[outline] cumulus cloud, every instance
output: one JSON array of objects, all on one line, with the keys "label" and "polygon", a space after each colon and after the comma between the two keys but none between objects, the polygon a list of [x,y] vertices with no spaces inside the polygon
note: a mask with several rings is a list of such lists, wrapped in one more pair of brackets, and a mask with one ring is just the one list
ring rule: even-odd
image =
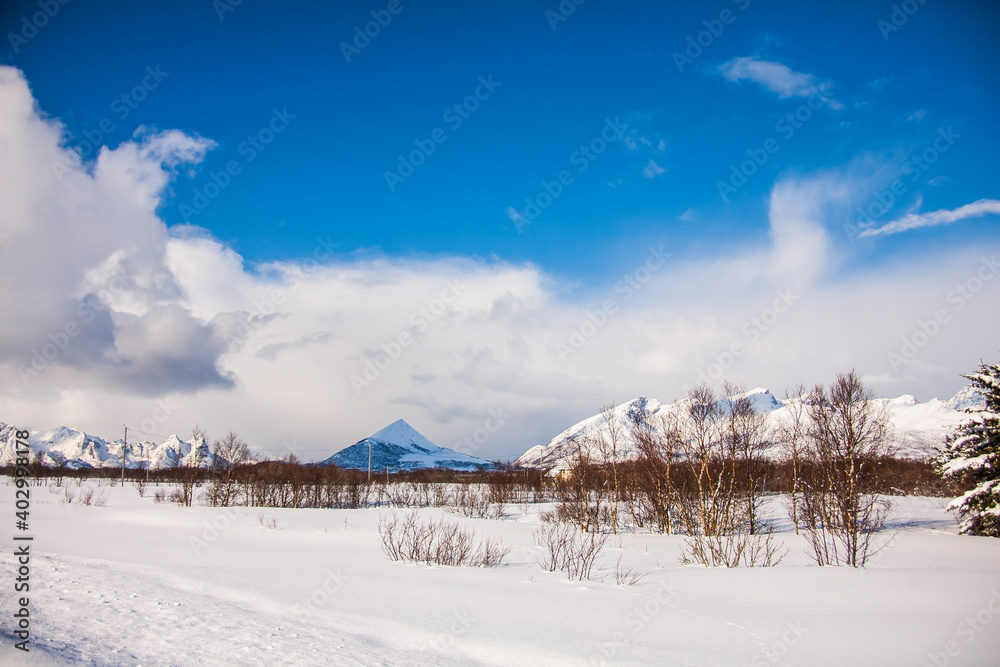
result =
[{"label": "cumulus cloud", "polygon": [[1000,201],[991,199],[982,199],[951,210],[944,209],[925,213],[910,213],[899,219],[890,222],[880,227],[867,229],[860,233],[858,237],[871,237],[889,235],[920,228],[945,225],[966,219],[988,215],[1000,215]]},{"label": "cumulus cloud", "polygon": [[[255,447],[279,456],[292,450],[305,460],[319,460],[402,417],[435,441],[485,457],[515,456],[610,402],[647,394],[667,400],[680,398],[685,386],[724,378],[780,392],[800,382],[829,381],[834,373],[854,367],[885,380],[876,389],[930,395],[959,388],[959,373],[995,351],[993,307],[1000,280],[987,284],[919,354],[916,364],[891,369],[886,357],[925,319],[947,304],[943,293],[972,274],[984,248],[957,247],[926,257],[904,256],[890,264],[849,265],[840,226],[853,209],[863,180],[846,170],[781,178],[768,201],[768,228],[742,244],[692,256],[663,239],[651,239],[608,285],[565,285],[536,265],[458,257],[333,259],[321,238],[310,258],[249,266],[239,254],[196,226],[167,229],[155,214],[177,165],[199,161],[211,142],[178,132],[140,133],[114,150],[102,149],[94,163],[83,163],[64,144],[61,126],[41,116],[19,71],[0,67],[0,142],[7,158],[0,163],[0,226],[5,260],[0,264],[0,419],[33,429],[66,424],[114,437],[123,421],[132,426],[155,421],[158,434],[185,433],[196,423],[215,436],[237,429]],[[80,329],[37,376],[23,382],[19,368],[30,367],[32,352],[54,344],[71,320]],[[470,448],[464,441],[492,415],[502,413],[505,424],[487,441]]]},{"label": "cumulus cloud", "polygon": [[829,81],[820,80],[812,74],[795,71],[781,63],[759,59],[755,57],[747,56],[732,59],[719,67],[719,71],[728,81],[737,82],[744,80],[750,80],[777,94],[782,98],[818,96],[832,108],[841,109],[843,104],[823,94],[833,86]]}]

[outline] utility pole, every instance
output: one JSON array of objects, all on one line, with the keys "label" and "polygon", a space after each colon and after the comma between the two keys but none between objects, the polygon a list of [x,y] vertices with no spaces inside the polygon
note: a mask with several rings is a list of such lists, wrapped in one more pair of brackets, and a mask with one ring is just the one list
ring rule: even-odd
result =
[{"label": "utility pole", "polygon": [[369,445],[368,468],[368,483],[370,487],[371,481],[371,469],[372,447],[372,443],[369,438]]},{"label": "utility pole", "polygon": [[124,432],[123,442],[122,449],[122,458],[121,481],[121,486],[124,487],[125,467],[125,456],[127,440],[127,426],[123,424]]}]

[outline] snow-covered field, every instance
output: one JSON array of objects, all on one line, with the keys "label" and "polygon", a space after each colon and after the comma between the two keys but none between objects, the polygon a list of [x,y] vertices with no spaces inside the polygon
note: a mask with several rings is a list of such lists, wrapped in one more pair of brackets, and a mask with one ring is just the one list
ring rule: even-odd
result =
[{"label": "snow-covered field", "polygon": [[[436,567],[392,562],[383,554],[376,526],[385,509],[350,510],[224,509],[157,504],[129,486],[109,488],[106,506],[68,505],[44,488],[32,488],[31,653],[26,656],[12,646],[15,562],[9,547],[0,561],[4,586],[0,664],[184,665],[188,664],[471,665],[997,665],[1000,657],[1000,540],[959,536],[941,498],[897,498],[892,541],[864,570],[814,566],[786,519],[774,523],[790,553],[778,567],[767,569],[711,569],[677,564],[682,537],[628,533],[612,539],[590,581],[570,582],[563,573],[542,571],[532,537],[540,508],[508,508],[506,521],[447,517],[514,545],[505,565],[495,569]],[[634,586],[616,586],[613,568],[618,560],[649,574]],[[0,484],[0,509],[13,525],[14,489],[7,480]],[[423,509],[427,517],[445,515],[440,509]]]}]

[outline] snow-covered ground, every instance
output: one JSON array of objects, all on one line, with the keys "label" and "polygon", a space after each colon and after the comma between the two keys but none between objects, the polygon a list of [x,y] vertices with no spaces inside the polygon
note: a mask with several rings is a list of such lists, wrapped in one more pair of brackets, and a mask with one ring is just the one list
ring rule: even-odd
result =
[{"label": "snow-covered ground", "polygon": [[[442,515],[514,545],[505,565],[495,569],[439,567],[392,562],[384,556],[375,526],[387,509],[343,510],[222,509],[156,504],[129,486],[109,488],[106,506],[67,505],[44,488],[32,488],[32,652],[26,657],[11,646],[14,564],[10,547],[0,560],[4,612],[0,619],[0,664],[185,665],[189,664],[470,665],[997,665],[1000,654],[1000,539],[958,536],[944,499],[898,498],[892,542],[864,570],[814,566],[784,518],[774,524],[790,552],[778,567],[766,569],[708,569],[677,564],[682,537],[639,534],[614,537],[590,581],[570,583],[562,572],[546,573],[534,561],[541,552],[531,540],[540,508],[508,507],[506,520],[463,519],[436,509],[419,510],[428,517]],[[613,567],[620,556],[623,564],[649,573],[637,586],[616,586]],[[0,509],[13,523],[14,487],[0,482]]]}]

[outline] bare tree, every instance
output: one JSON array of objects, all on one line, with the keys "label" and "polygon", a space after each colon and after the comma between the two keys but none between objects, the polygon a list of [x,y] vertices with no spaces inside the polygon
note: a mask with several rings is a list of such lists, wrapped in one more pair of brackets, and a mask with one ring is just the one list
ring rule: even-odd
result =
[{"label": "bare tree", "polygon": [[747,393],[745,387],[726,383],[723,387],[724,397],[722,401],[726,416],[724,441],[732,465],[734,492],[743,503],[743,516],[748,534],[755,535],[761,527],[760,520],[761,507],[768,469],[766,458],[766,452],[771,443],[766,414],[757,412],[752,400]]},{"label": "bare tree", "polygon": [[883,527],[891,509],[890,501],[877,493],[876,467],[879,460],[892,454],[893,450],[887,408],[875,402],[872,390],[866,387],[855,371],[838,376],[828,390],[818,385],[807,408],[807,452],[811,470],[803,482],[803,515],[815,559],[819,565],[846,565],[862,568],[870,556],[878,550],[875,540],[876,535]]},{"label": "bare tree", "polygon": [[208,488],[204,494],[209,505],[227,507],[237,503],[240,489],[237,473],[239,468],[247,464],[250,460],[250,450],[246,443],[235,432],[231,431],[221,440],[217,440],[213,443],[211,464],[212,478]]},{"label": "bare tree", "polygon": [[790,467],[791,474],[788,506],[789,516],[794,526],[795,533],[799,535],[799,508],[801,488],[801,469],[805,446],[807,424],[805,418],[806,405],[811,402],[804,386],[800,384],[791,392],[785,392],[787,414],[776,424],[776,438],[780,442],[785,457]]},{"label": "bare tree", "polygon": [[605,472],[603,483],[595,492],[608,498],[606,502],[608,522],[616,535],[619,521],[619,501],[621,497],[621,486],[622,480],[621,469],[624,459],[624,450],[628,427],[615,413],[615,405],[609,404],[603,407],[601,414],[604,429],[598,429],[591,439],[593,448],[599,453],[601,462]]}]

